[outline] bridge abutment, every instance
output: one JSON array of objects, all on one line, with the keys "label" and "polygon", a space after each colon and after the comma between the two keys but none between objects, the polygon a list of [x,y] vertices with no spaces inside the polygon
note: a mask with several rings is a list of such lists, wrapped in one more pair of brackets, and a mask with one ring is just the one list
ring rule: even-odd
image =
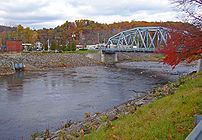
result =
[{"label": "bridge abutment", "polygon": [[98,52],[88,53],[86,56],[97,61],[104,62],[102,63],[108,64],[112,64],[116,62],[118,62],[118,58],[117,53],[113,52],[108,52],[100,51]]},{"label": "bridge abutment", "polygon": [[106,52],[102,51],[101,54],[101,62],[105,63],[106,64],[112,64],[118,61],[117,53],[113,52]]}]

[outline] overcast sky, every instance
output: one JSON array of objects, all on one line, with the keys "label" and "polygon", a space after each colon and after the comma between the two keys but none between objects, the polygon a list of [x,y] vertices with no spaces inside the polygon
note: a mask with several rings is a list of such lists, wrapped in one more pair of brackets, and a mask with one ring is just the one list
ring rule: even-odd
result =
[{"label": "overcast sky", "polygon": [[32,28],[44,28],[42,27],[48,28],[63,24],[66,20],[71,21],[82,19],[88,19],[100,22],[101,23],[110,23],[122,21],[129,21],[133,20],[140,21],[138,20],[151,21],[177,21],[176,14],[168,0],[0,0],[0,25],[16,25],[21,24],[26,27],[28,26]]}]

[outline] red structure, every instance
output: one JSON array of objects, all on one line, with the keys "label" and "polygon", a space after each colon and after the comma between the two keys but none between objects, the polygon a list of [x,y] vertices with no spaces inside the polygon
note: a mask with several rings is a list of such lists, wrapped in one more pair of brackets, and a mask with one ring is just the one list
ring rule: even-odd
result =
[{"label": "red structure", "polygon": [[6,51],[9,52],[22,52],[23,51],[22,42],[23,41],[17,40],[7,40],[6,43]]}]

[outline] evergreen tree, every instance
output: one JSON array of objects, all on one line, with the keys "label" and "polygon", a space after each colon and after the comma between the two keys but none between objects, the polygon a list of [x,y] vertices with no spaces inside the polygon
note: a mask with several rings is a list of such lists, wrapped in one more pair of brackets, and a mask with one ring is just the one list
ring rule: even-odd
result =
[{"label": "evergreen tree", "polygon": [[48,45],[49,44],[45,43],[44,50],[48,50]]},{"label": "evergreen tree", "polygon": [[70,46],[72,46],[70,42],[67,46],[67,51],[71,51],[72,49],[72,47]]},{"label": "evergreen tree", "polygon": [[76,42],[74,40],[71,44],[71,50],[74,51],[76,50]]},{"label": "evergreen tree", "polygon": [[66,44],[64,42],[62,45],[62,51],[66,51],[67,47],[66,49]]},{"label": "evergreen tree", "polygon": [[55,40],[52,40],[50,46],[50,50],[56,50],[56,44]]}]

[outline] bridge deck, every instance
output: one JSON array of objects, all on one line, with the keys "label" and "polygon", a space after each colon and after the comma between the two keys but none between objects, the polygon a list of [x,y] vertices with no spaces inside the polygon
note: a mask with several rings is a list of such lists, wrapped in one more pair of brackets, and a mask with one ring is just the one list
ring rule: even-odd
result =
[{"label": "bridge deck", "polygon": [[140,48],[138,49],[102,49],[102,52],[107,53],[120,53],[124,52],[131,53],[153,53],[157,51],[157,49],[149,49],[141,48],[143,49]]}]

